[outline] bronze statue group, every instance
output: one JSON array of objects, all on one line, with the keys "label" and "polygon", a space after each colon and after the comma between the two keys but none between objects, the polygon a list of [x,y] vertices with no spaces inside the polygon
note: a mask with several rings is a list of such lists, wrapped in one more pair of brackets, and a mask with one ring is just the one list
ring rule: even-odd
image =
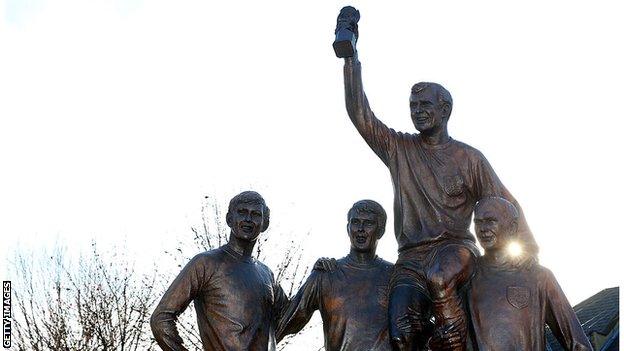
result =
[{"label": "bronze statue group", "polygon": [[[532,351],[545,350],[545,325],[549,326],[565,350],[592,350],[591,346],[566,298],[552,273],[537,263],[538,248],[520,206],[499,179],[481,152],[448,136],[447,125],[453,105],[450,93],[439,84],[423,82],[412,86],[410,101],[411,117],[418,133],[397,132],[384,124],[372,112],[362,86],[361,67],[355,47],[359,12],[347,6],[338,17],[336,54],[345,59],[344,80],[347,112],[359,133],[390,171],[394,192],[394,229],[399,255],[395,265],[376,256],[377,243],[385,232],[386,212],[378,202],[366,200],[357,201],[347,213],[347,229],[351,244],[349,255],[339,259],[319,259],[309,277],[294,297],[289,299],[278,284],[269,268],[251,256],[257,237],[269,226],[270,210],[259,193],[249,191],[236,195],[230,202],[226,218],[231,231],[229,242],[223,247],[196,255],[176,277],[152,315],[151,326],[158,345],[164,350],[186,350],[176,328],[176,318],[193,300],[204,350],[272,350],[284,336],[300,332],[317,309],[322,317],[326,351],[411,350],[521,350]],[[481,255],[469,227],[473,217],[477,241],[485,252]]]}]

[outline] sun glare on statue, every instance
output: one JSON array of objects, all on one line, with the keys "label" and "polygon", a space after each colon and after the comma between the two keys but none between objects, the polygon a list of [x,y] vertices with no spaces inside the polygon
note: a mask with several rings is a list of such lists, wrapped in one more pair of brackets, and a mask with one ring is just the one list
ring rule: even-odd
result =
[{"label": "sun glare on statue", "polygon": [[522,254],[523,250],[521,245],[519,243],[515,242],[511,242],[507,247],[507,251],[510,256],[513,257],[518,257]]}]

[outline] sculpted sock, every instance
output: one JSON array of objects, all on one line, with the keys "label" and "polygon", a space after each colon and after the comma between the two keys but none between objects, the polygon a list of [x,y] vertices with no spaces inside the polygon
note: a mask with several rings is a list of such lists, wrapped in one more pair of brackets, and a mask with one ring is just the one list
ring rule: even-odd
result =
[{"label": "sculpted sock", "polygon": [[465,312],[462,306],[461,299],[455,293],[444,298],[434,299],[433,303],[435,320],[435,330],[434,335],[430,343],[432,351],[465,351],[466,347],[467,325]]}]

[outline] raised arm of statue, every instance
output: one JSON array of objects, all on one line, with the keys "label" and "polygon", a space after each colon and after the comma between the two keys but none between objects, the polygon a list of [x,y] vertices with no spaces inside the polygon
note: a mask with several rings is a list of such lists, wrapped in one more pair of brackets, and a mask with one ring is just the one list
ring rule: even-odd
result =
[{"label": "raised arm of statue", "polygon": [[377,119],[371,110],[362,86],[361,67],[356,48],[356,43],[359,35],[358,26],[360,15],[358,10],[350,6],[345,6],[341,11],[337,19],[336,33],[336,39],[333,45],[337,56],[345,59],[344,76],[346,108],[350,118],[361,135],[380,158],[387,164],[390,157],[394,150],[396,133]]},{"label": "raised arm of statue", "polygon": [[546,321],[551,330],[563,348],[570,351],[593,351],[592,347],[579,322],[574,311],[556,280],[553,274],[549,270],[545,270],[546,277],[543,280],[546,300]]},{"label": "raised arm of statue", "polygon": [[387,164],[390,158],[396,150],[396,140],[398,136],[394,130],[389,128],[374,115],[370,107],[363,89],[361,71],[361,65],[356,55],[345,59],[344,74],[345,95],[346,107],[349,116],[358,131],[375,153]]},{"label": "raised arm of statue", "polygon": [[186,309],[189,304],[201,290],[204,280],[205,266],[201,263],[202,258],[199,254],[189,262],[176,278],[167,291],[159,303],[151,317],[150,324],[155,338],[159,346],[165,351],[184,351],[188,350],[183,346],[183,341],[179,335],[176,325],[177,317]]}]

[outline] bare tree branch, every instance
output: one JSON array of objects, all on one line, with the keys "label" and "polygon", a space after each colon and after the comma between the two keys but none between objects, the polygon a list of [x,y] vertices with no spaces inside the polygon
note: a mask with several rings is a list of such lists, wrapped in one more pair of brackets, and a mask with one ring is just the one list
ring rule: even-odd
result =
[{"label": "bare tree branch", "polygon": [[[27,254],[23,252],[17,252],[13,267],[15,275],[15,300],[18,307],[14,317],[17,338],[15,345],[18,350],[94,350],[122,350],[127,351],[154,350],[154,343],[151,338],[147,321],[155,302],[154,277],[138,275],[124,255],[115,249],[102,255],[94,243],[91,251],[72,264],[63,250],[58,248],[50,255]],[[47,259],[43,260],[36,258],[44,255]]]},{"label": "bare tree branch", "polygon": [[[16,307],[13,311],[15,337],[14,348],[20,351],[42,351],[53,350],[76,351],[104,351],[109,350],[132,351],[157,349],[150,330],[149,319],[155,305],[173,278],[163,266],[162,262],[155,262],[151,274],[138,274],[125,252],[116,247],[102,252],[93,241],[89,251],[72,260],[60,245],[48,253],[42,251],[36,254],[18,250],[11,264],[14,276],[13,289]],[[254,257],[262,261],[276,261],[275,277],[290,297],[301,286],[311,267],[304,263],[301,240],[295,241],[291,232],[281,235],[264,233],[255,248]],[[214,197],[206,197],[201,209],[201,223],[191,228],[190,240],[178,241],[175,249],[164,252],[171,259],[174,267],[180,268],[199,252],[214,249],[228,242],[229,228],[225,222],[225,212],[217,203]],[[193,308],[189,308],[178,318],[178,329],[189,350],[203,351]],[[278,345],[278,350],[284,351],[291,345],[293,336],[289,336]],[[314,328],[319,325],[310,325],[301,332]]]}]

